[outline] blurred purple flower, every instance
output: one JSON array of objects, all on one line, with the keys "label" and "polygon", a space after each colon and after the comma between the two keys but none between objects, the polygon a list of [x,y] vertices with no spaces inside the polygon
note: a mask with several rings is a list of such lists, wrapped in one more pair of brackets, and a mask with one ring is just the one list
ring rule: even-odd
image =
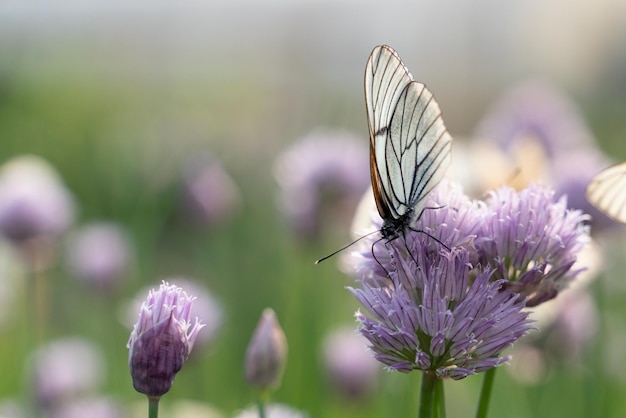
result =
[{"label": "blurred purple flower", "polygon": [[239,189],[233,180],[216,159],[205,155],[189,161],[183,174],[184,178],[184,202],[193,217],[209,225],[215,225],[226,221],[238,210],[241,203],[241,195]]},{"label": "blurred purple flower", "polygon": [[587,221],[589,217],[577,210],[568,210],[565,197],[556,201],[554,190],[537,185],[532,185],[518,193],[509,187],[503,187],[490,193],[482,229],[475,241],[481,263],[495,267],[494,278],[505,280],[509,289],[528,298],[527,306],[535,306],[553,298],[572,281],[581,269],[572,269],[578,254],[589,241]]},{"label": "blurred purple flower", "polygon": [[[286,150],[277,158],[274,168],[275,177],[280,187],[279,206],[295,231],[306,238],[314,238],[318,235],[322,219],[326,218],[324,211],[334,211],[332,219],[337,219],[338,224],[344,223],[349,218],[362,194],[367,189],[369,182],[369,162],[366,141],[349,133],[339,132],[316,132],[305,137],[296,144]],[[331,207],[327,202],[334,202]]]},{"label": "blurred purple flower", "polygon": [[326,336],[323,343],[323,359],[327,375],[332,386],[344,397],[351,400],[363,399],[372,393],[377,386],[380,368],[379,363],[375,361],[366,345],[367,341],[352,329],[339,329]]},{"label": "blurred purple flower", "polygon": [[287,343],[285,335],[272,309],[268,308],[264,310],[255,330],[246,352],[245,372],[248,383],[262,391],[276,389],[280,384],[285,365],[287,358]]},{"label": "blurred purple flower", "polygon": [[98,288],[114,288],[125,276],[130,260],[132,251],[128,236],[121,226],[110,222],[99,222],[86,225],[73,232],[68,238],[67,253],[67,263],[69,271],[74,277]]},{"label": "blurred purple flower", "polygon": [[74,200],[57,173],[49,163],[39,157],[31,155],[25,155],[14,158],[2,166],[0,170],[0,231],[11,240],[19,241],[46,236],[55,237],[65,230],[74,220]]},{"label": "blurred purple flower", "polygon": [[513,378],[523,383],[535,384],[543,380],[558,366],[565,366],[570,367],[580,365],[585,358],[584,354],[598,331],[598,311],[592,298],[586,289],[576,288],[564,291],[553,302],[539,306],[533,311],[532,316],[536,321],[539,331],[528,335],[521,339],[512,350],[511,373]]},{"label": "blurred purple flower", "polygon": [[32,384],[38,404],[45,409],[53,408],[92,392],[99,387],[103,379],[104,371],[104,361],[103,356],[99,349],[89,341],[79,338],[67,338],[51,342],[37,350],[32,360],[31,375]]},{"label": "blurred purple flower", "polygon": [[593,299],[587,291],[575,290],[563,292],[557,305],[554,309],[556,314],[550,323],[545,324],[546,346],[553,359],[565,364],[582,359],[582,353],[588,343],[590,343],[598,330],[598,311]]},{"label": "blurred purple flower", "polygon": [[176,374],[182,367],[192,349],[199,332],[204,326],[197,317],[192,322],[191,313],[191,306],[194,298],[190,296],[179,287],[163,282],[158,290],[151,290],[141,308],[138,320],[134,327],[127,345],[129,349],[129,366],[134,387],[138,392],[146,394],[150,398],[157,399],[169,391]]},{"label": "blurred purple flower", "polygon": [[593,147],[595,142],[592,135],[574,104],[561,92],[554,86],[546,82],[535,80],[523,82],[507,91],[493,106],[483,119],[477,130],[477,136],[489,139],[500,145],[503,149],[508,150],[518,141],[526,137],[532,137],[540,141],[550,158],[556,158],[562,153],[574,147]]},{"label": "blurred purple flower", "polygon": [[[309,415],[285,405],[279,404],[269,404],[266,408],[265,414],[266,418],[307,418]],[[235,418],[258,418],[259,416],[258,408],[255,406],[239,412],[235,416]]]},{"label": "blurred purple flower", "polygon": [[[504,153],[514,157],[513,166],[501,181],[508,181],[514,176],[529,178],[533,181],[542,180],[553,184],[558,195],[567,194],[570,207],[582,210],[592,215],[594,226],[605,227],[611,224],[610,220],[590,205],[584,197],[586,185],[597,172],[610,165],[610,162],[597,146],[593,136],[573,103],[554,87],[549,84],[537,81],[529,81],[514,87],[497,102],[478,127],[476,136],[496,143]],[[528,158],[528,149],[542,152],[546,158]],[[525,171],[539,171],[534,176],[526,172],[515,174],[514,169]]]}]

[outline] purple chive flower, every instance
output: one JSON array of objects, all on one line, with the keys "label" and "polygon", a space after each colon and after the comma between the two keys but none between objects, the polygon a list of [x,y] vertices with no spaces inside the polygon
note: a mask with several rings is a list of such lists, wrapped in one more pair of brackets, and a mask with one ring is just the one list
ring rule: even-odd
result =
[{"label": "purple chive flower", "polygon": [[376,359],[387,365],[389,369],[407,373],[416,369],[435,373],[438,378],[448,377],[457,380],[502,364],[510,358],[499,356],[503,350],[511,345],[531,328],[524,307],[524,300],[518,295],[502,290],[503,280],[491,281],[491,271],[487,269],[472,269],[468,250],[461,247],[434,253],[417,247],[408,254],[396,245],[390,245],[393,262],[385,267],[389,269],[389,286],[381,286],[366,280],[361,281],[361,289],[350,289],[371,316],[357,312],[361,333],[369,340]]},{"label": "purple chive flower", "polygon": [[32,359],[30,374],[33,388],[38,405],[46,410],[50,410],[69,401],[80,398],[98,389],[104,378],[104,361],[103,356],[97,346],[86,340],[79,338],[66,338],[48,343],[37,350]]},{"label": "purple chive flower", "polygon": [[560,154],[574,147],[584,147],[593,146],[594,140],[592,135],[574,104],[561,92],[554,86],[548,83],[536,80],[521,83],[505,93],[494,105],[484,118],[477,130],[477,136],[489,139],[500,145],[504,149],[510,150],[521,139],[532,137],[540,142],[550,158],[556,157]]},{"label": "purple chive flower", "polygon": [[[366,313],[357,313],[361,333],[369,340],[376,358],[391,369],[406,372],[416,369],[433,372],[439,377],[462,378],[498,365],[507,360],[499,354],[526,333],[531,327],[526,306],[533,306],[552,298],[584,269],[577,259],[589,240],[586,215],[577,210],[568,210],[565,198],[555,199],[555,191],[535,184],[519,192],[505,186],[491,193],[487,202],[470,201],[454,183],[442,181],[425,202],[423,214],[405,234],[389,242],[381,241],[379,233],[366,237],[351,259],[359,287],[350,289],[365,308]],[[373,221],[373,228],[380,228],[380,219]]]},{"label": "purple chive flower", "polygon": [[234,181],[221,165],[218,160],[210,156],[205,155],[194,159],[188,163],[183,174],[184,178],[184,204],[194,218],[208,225],[215,225],[226,221],[236,213],[241,204],[241,194],[238,187]]},{"label": "purple chive flower", "polygon": [[[477,136],[496,144],[509,158],[509,168],[502,174],[504,178],[499,179],[498,184],[508,181],[518,182],[519,178],[548,182],[553,185],[558,195],[567,194],[569,207],[591,214],[594,227],[605,227],[612,224],[611,220],[591,205],[585,198],[585,188],[594,175],[611,164],[608,158],[603,154],[577,108],[567,97],[553,86],[544,82],[532,81],[520,84],[506,93],[494,106],[477,129]],[[521,173],[515,174],[514,169],[520,169]]]},{"label": "purple chive flower", "polygon": [[335,390],[344,397],[351,400],[363,399],[373,393],[377,386],[380,369],[380,364],[374,360],[366,345],[367,341],[352,329],[345,328],[334,331],[325,337],[323,344],[323,361],[329,381]]},{"label": "purple chive flower", "polygon": [[270,389],[274,389],[279,386],[285,366],[287,354],[287,343],[285,335],[279,323],[273,310],[268,308],[264,310],[261,318],[255,330],[247,349],[246,356],[245,371],[248,382],[253,386],[263,391]]},{"label": "purple chive flower", "polygon": [[[198,334],[194,344],[194,352],[202,349],[210,345],[216,338],[223,323],[224,317],[223,310],[220,301],[204,286],[194,279],[178,277],[166,278],[165,281],[173,285],[183,288],[188,294],[192,294],[194,298],[190,314],[190,318],[202,318],[203,327],[202,332]],[[145,294],[149,292],[150,288],[146,287],[138,292],[133,300],[129,302],[126,310],[127,314],[124,324],[132,329],[136,316],[136,312],[140,310],[145,298]]]},{"label": "purple chive flower", "polygon": [[510,373],[513,378],[523,383],[535,384],[549,377],[554,369],[560,366],[574,367],[582,365],[584,354],[594,340],[598,330],[598,311],[593,299],[587,290],[578,287],[566,290],[550,303],[541,305],[533,309],[532,317],[536,320],[539,331],[525,336],[515,345],[511,352],[512,356]]},{"label": "purple chive flower", "polygon": [[75,278],[100,289],[113,288],[125,277],[131,256],[131,247],[129,239],[126,233],[119,225],[109,222],[99,222],[86,225],[75,231],[68,237],[67,252],[67,261],[68,269]]},{"label": "purple chive flower", "polygon": [[177,286],[163,282],[158,290],[151,290],[141,308],[138,320],[134,327],[127,345],[129,349],[129,365],[134,388],[139,392],[146,394],[149,398],[157,399],[170,390],[176,373],[180,370],[187,359],[199,332],[204,326],[198,318],[191,319],[191,309],[193,298]]},{"label": "purple chive flower", "polygon": [[[274,171],[276,179],[280,187],[279,206],[295,231],[304,238],[315,238],[319,233],[321,221],[326,218],[325,213],[334,212],[329,218],[345,223],[356,206],[358,201],[367,188],[370,181],[366,141],[352,134],[340,132],[318,132],[309,135],[282,153],[275,162]],[[337,202],[330,206],[327,202]]]},{"label": "purple chive flower", "polygon": [[57,173],[49,163],[39,157],[31,155],[17,157],[4,164],[0,171],[0,232],[10,239],[19,242],[30,239],[44,237],[56,237],[66,229],[74,220],[74,200]]},{"label": "purple chive flower", "polygon": [[556,201],[554,190],[538,185],[532,185],[518,193],[509,187],[503,187],[491,193],[487,204],[483,226],[475,242],[481,263],[495,267],[494,278],[505,280],[509,289],[528,298],[527,306],[535,306],[555,297],[560,290],[566,287],[582,269],[572,269],[579,252],[589,240],[587,221],[588,217],[578,210],[568,210],[565,197]]}]

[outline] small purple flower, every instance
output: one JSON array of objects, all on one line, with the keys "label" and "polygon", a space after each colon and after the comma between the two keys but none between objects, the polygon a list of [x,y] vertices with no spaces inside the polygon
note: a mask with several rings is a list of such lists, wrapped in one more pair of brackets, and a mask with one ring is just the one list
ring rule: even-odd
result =
[{"label": "small purple flower", "polygon": [[416,369],[434,372],[438,378],[448,377],[457,380],[499,365],[507,361],[509,357],[501,357],[500,353],[523,335],[531,327],[524,308],[524,300],[512,292],[502,291],[503,280],[491,281],[491,271],[487,269],[474,270],[469,262],[469,251],[459,246],[451,251],[430,252],[419,247],[409,255],[398,246],[390,245],[393,261],[389,266],[389,286],[382,286],[367,280],[361,281],[361,289],[350,289],[371,316],[357,312],[361,333],[369,340],[376,359],[387,365],[390,369],[406,373]]},{"label": "small purple flower", "polygon": [[[344,223],[354,209],[358,200],[367,188],[370,181],[366,141],[349,133],[337,132],[318,132],[309,135],[282,153],[275,163],[274,170],[276,179],[280,187],[279,206],[295,231],[305,238],[315,238],[319,233],[321,221],[325,219],[324,212],[334,212],[332,218]],[[331,206],[327,202],[337,202]]]},{"label": "small purple flower", "polygon": [[330,382],[335,389],[346,398],[353,401],[364,398],[373,393],[377,385],[380,369],[380,364],[374,360],[366,345],[367,341],[352,329],[339,329],[326,336],[323,343],[323,358],[326,371]]},{"label": "small purple flower", "polygon": [[138,392],[146,394],[150,398],[158,399],[170,390],[176,373],[180,370],[187,359],[199,332],[204,326],[197,317],[192,322],[191,309],[193,298],[189,296],[179,287],[163,282],[158,290],[151,290],[141,308],[138,321],[135,325],[127,345],[129,349],[129,365],[134,387]]},{"label": "small purple flower", "polygon": [[34,155],[26,155],[16,157],[3,165],[0,171],[0,231],[10,239],[18,242],[34,238],[45,237],[56,237],[66,229],[72,222],[74,218],[74,200],[58,174],[48,162]]},{"label": "small purple flower", "polygon": [[130,261],[132,251],[129,238],[124,230],[119,225],[109,222],[99,222],[86,225],[75,231],[68,237],[67,252],[67,262],[70,273],[79,280],[84,281],[88,284],[100,289],[114,288],[124,277]]},{"label": "small purple flower", "polygon": [[184,203],[191,214],[194,218],[208,225],[214,225],[225,222],[235,214],[241,205],[241,194],[239,188],[217,159],[211,156],[204,155],[191,160],[185,167],[183,184],[184,192]]},{"label": "small purple flower", "polygon": [[[591,214],[594,227],[604,228],[612,224],[611,220],[591,205],[585,198],[585,188],[593,176],[602,169],[610,165],[610,161],[597,145],[593,136],[575,105],[561,92],[553,86],[543,82],[532,81],[522,83],[509,91],[496,103],[480,125],[476,136],[496,144],[509,161],[507,168],[501,175],[505,177],[496,180],[498,185],[506,182],[523,183],[522,187],[528,185],[523,181],[530,178],[530,182],[544,181],[553,185],[558,195],[567,194],[569,207]],[[491,163],[488,167],[492,173],[498,170],[491,169]]]},{"label": "small purple flower", "polygon": [[56,407],[70,400],[77,399],[99,388],[104,376],[104,361],[103,356],[97,346],[86,340],[79,338],[66,338],[51,342],[39,348],[33,357],[30,373],[37,403],[46,410]]},{"label": "small purple flower", "polygon": [[554,158],[573,147],[593,147],[594,139],[576,107],[564,94],[551,84],[535,80],[521,83],[508,91],[496,102],[484,118],[477,130],[477,136],[489,139],[500,145],[504,149],[510,150],[519,141],[524,138],[533,137],[540,142],[550,158]]},{"label": "small purple flower", "polygon": [[589,218],[579,210],[568,210],[565,197],[556,201],[554,190],[537,185],[532,185],[518,193],[509,187],[503,187],[491,193],[486,207],[483,227],[475,241],[481,263],[495,267],[495,279],[507,280],[507,287],[529,299],[526,306],[535,306],[555,297],[560,290],[566,287],[581,270],[572,268],[579,252],[589,240],[588,227],[584,224]]},{"label": "small purple flower", "polygon": [[511,352],[513,357],[510,370],[511,376],[522,383],[535,384],[549,377],[554,369],[560,366],[574,367],[583,365],[585,356],[598,331],[598,311],[593,299],[587,290],[581,285],[568,289],[548,304],[540,305],[533,310],[532,316],[536,321],[539,331],[527,335],[518,342]]},{"label": "small purple flower", "polygon": [[286,362],[287,354],[287,343],[285,335],[279,323],[273,310],[268,308],[264,310],[247,349],[246,356],[245,371],[248,382],[253,386],[261,390],[275,389],[280,383]]}]

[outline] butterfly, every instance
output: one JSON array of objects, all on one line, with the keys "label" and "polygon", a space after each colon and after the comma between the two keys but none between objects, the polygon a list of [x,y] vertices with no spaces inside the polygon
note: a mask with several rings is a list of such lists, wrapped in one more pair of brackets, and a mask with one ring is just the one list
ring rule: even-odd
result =
[{"label": "butterfly", "polygon": [[[450,163],[451,144],[452,140],[444,125],[440,109],[431,92],[421,83],[415,81],[395,50],[386,44],[374,48],[367,62],[365,72],[365,98],[370,140],[370,171],[373,193],[377,209],[383,221],[380,231],[383,239],[390,241],[405,233],[421,215],[426,197],[442,178]],[[358,241],[362,238],[317,261],[321,262]]]},{"label": "butterfly", "polygon": [[594,176],[587,186],[586,191],[587,200],[603,213],[615,220],[622,223],[626,223],[626,162],[622,162],[606,169]]},{"label": "butterfly", "polygon": [[408,229],[421,214],[425,199],[442,178],[449,165],[452,139],[444,125],[440,109],[431,92],[421,83],[415,81],[395,50],[383,44],[373,49],[366,66],[365,77],[365,93],[370,139],[370,169],[373,192],[378,211],[383,221],[381,233],[384,238],[391,240]]}]

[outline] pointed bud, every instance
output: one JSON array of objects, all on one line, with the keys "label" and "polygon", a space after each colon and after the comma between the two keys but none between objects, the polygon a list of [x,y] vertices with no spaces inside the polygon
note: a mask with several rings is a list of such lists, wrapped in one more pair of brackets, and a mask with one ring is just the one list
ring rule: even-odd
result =
[{"label": "pointed bud", "polygon": [[264,310],[263,314],[258,324],[247,350],[246,359],[246,376],[249,383],[261,390],[274,389],[279,386],[286,361],[287,353],[287,343],[285,335],[277,320],[276,316],[273,310],[268,308]]}]

